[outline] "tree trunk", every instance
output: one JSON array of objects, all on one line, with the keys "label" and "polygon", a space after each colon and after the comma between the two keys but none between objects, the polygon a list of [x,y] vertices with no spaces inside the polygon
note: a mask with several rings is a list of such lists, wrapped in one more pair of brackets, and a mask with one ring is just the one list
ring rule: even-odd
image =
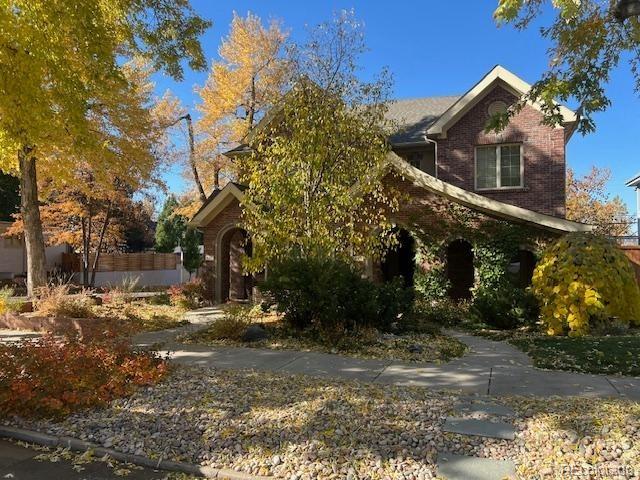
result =
[{"label": "tree trunk", "polygon": [[187,124],[188,135],[189,149],[189,161],[193,176],[199,193],[200,199],[203,203],[207,201],[207,197],[198,173],[197,168],[195,156],[195,143],[191,114],[187,114],[183,117]]},{"label": "tree trunk", "polygon": [[31,146],[24,146],[18,154],[20,177],[21,210],[24,226],[24,233],[27,261],[27,293],[29,297],[33,297],[37,289],[47,284],[46,261],[44,239],[39,209],[36,167],[36,160]]},{"label": "tree trunk", "polygon": [[214,170],[214,180],[213,187],[214,191],[216,191],[220,189],[220,168],[216,167]]},{"label": "tree trunk", "polygon": [[186,122],[187,126],[189,150],[189,162],[193,177],[197,187],[200,199],[203,203],[207,201],[207,197],[198,173],[195,156],[195,141],[191,114],[186,112],[186,114],[178,118],[169,125],[167,126],[173,126],[183,120]]},{"label": "tree trunk", "polygon": [[107,210],[105,215],[105,219],[102,225],[94,259],[91,270],[91,275],[90,286],[93,287],[95,283],[96,270],[98,265],[100,255],[103,242],[110,220],[112,205],[111,200],[108,205]]},{"label": "tree trunk", "polygon": [[85,287],[88,285],[88,279],[89,257],[89,244],[88,240],[89,236],[87,222],[87,220],[83,217],[81,221],[82,231],[82,282]]}]

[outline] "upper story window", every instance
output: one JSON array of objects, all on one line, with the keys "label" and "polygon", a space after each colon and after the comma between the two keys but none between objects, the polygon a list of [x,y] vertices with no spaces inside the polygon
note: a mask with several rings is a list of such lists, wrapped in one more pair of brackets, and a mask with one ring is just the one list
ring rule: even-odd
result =
[{"label": "upper story window", "polygon": [[419,169],[431,175],[435,176],[435,152],[433,148],[426,148],[428,149],[401,152],[398,154],[414,167]]},{"label": "upper story window", "polygon": [[503,145],[480,146],[476,147],[475,158],[475,185],[477,190],[488,189],[498,189],[517,188],[523,186],[523,169],[522,148],[520,144],[501,144]]},{"label": "upper story window", "polygon": [[407,154],[406,157],[407,162],[411,164],[414,167],[419,169],[421,168],[421,164],[424,156],[423,152],[419,151],[420,152],[412,152]]}]

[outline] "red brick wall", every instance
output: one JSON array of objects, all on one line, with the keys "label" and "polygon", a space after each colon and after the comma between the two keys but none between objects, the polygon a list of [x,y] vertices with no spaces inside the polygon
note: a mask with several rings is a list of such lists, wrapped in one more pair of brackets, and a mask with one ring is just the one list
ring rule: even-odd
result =
[{"label": "red brick wall", "polygon": [[238,230],[234,230],[229,240],[229,255],[230,271],[235,273],[229,278],[229,298],[236,300],[245,299],[245,278],[242,274],[242,257],[244,254],[244,250],[245,236],[242,230],[236,229]]},{"label": "red brick wall", "polygon": [[[230,225],[238,225],[241,217],[241,209],[238,201],[233,199],[233,202],[229,205],[212,220],[210,224],[202,228],[205,259],[205,266],[211,273],[208,279],[207,292],[209,298],[213,299],[215,294],[215,283],[218,275],[222,275],[222,279],[223,285],[228,284],[228,272],[216,272],[217,261],[216,256],[216,242],[220,231]],[[224,255],[227,253],[228,250],[222,254]],[[228,249],[228,244],[225,248]]]},{"label": "red brick wall", "polygon": [[474,154],[476,146],[503,143],[521,143],[523,147],[524,169],[524,188],[516,190],[495,190],[478,192],[488,197],[525,208],[547,214],[564,217],[565,213],[565,133],[563,128],[552,128],[541,124],[542,114],[532,107],[527,106],[513,119],[505,130],[498,134],[484,132],[489,116],[487,110],[490,103],[497,100],[503,101],[509,105],[516,101],[516,97],[503,88],[498,86],[468,112],[454,125],[448,130],[446,139],[438,140],[438,178],[470,191],[474,191]]},{"label": "red brick wall", "polygon": [[634,269],[638,283],[640,284],[640,246],[624,246],[626,247],[621,247],[623,251],[629,259]]}]

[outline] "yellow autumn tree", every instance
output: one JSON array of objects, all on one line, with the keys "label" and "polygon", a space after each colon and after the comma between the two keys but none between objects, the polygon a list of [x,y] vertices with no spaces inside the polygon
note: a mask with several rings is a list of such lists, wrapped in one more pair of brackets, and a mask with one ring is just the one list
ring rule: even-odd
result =
[{"label": "yellow autumn tree", "polygon": [[548,68],[516,105],[503,114],[494,116],[489,126],[493,130],[501,131],[510,119],[529,102],[539,104],[544,117],[544,123],[555,126],[563,123],[560,103],[577,102],[577,130],[584,134],[594,131],[596,126],[594,116],[612,105],[607,93],[611,74],[619,65],[627,63],[634,78],[635,91],[639,92],[640,82],[640,4],[634,0],[498,0],[494,16],[499,25],[510,24],[520,31],[535,27],[548,45]]},{"label": "yellow autumn tree", "polygon": [[[229,35],[223,40],[219,50],[219,60],[213,63],[206,85],[197,90],[201,98],[198,108],[202,116],[190,134],[187,125],[186,138],[193,143],[191,153],[194,160],[190,165],[188,176],[194,180],[195,188],[181,203],[180,213],[188,216],[196,212],[205,197],[204,192],[220,188],[221,183],[234,175],[233,170],[222,153],[239,142],[280,98],[289,79],[290,64],[285,55],[285,44],[287,36],[278,22],[272,21],[268,26],[264,25],[259,17],[250,13],[245,18],[234,13]],[[188,114],[182,113],[173,117],[179,118]],[[176,111],[180,111],[182,107],[176,107]]]},{"label": "yellow autumn tree", "polygon": [[[93,134],[91,139],[95,146],[88,143],[84,149],[70,151],[66,162],[58,164],[53,160],[44,172],[47,176],[43,178],[39,189],[42,199],[41,218],[48,243],[55,244],[67,243],[81,253],[85,286],[92,284],[95,278],[95,269],[103,249],[111,249],[125,238],[124,224],[118,220],[118,212],[129,211],[128,215],[132,217],[132,194],[151,186],[163,186],[156,173],[165,159],[166,131],[162,114],[163,100],[156,100],[153,95],[154,85],[150,80],[151,70],[140,58],[123,65],[122,69],[126,82],[105,94],[87,115]],[[8,233],[12,235],[24,234],[25,225],[21,214]],[[43,163],[51,160],[45,156]]]},{"label": "yellow autumn tree", "polygon": [[[198,37],[210,24],[193,13],[188,1],[148,0],[0,0],[0,132],[0,171],[17,173],[20,178],[21,202],[27,258],[27,289],[31,296],[35,288],[46,283],[44,241],[38,203],[37,176],[72,179],[79,158],[91,163],[97,177],[114,175],[127,170],[126,156],[129,148],[135,148],[136,138],[129,137],[130,143],[105,143],[95,131],[96,124],[108,125],[113,133],[111,140],[118,137],[117,124],[126,121],[118,110],[105,108],[105,100],[127,91],[130,87],[122,67],[122,58],[139,55],[150,61],[154,69],[162,69],[175,78],[183,78],[182,60],[187,59],[191,68],[202,69],[206,65]],[[104,152],[110,149],[114,154],[105,159]],[[116,161],[116,169],[109,162]]]},{"label": "yellow autumn tree", "polygon": [[282,54],[287,36],[277,22],[271,22],[267,28],[262,23],[260,18],[250,13],[244,18],[234,13],[229,35],[222,43],[219,49],[220,60],[213,63],[206,85],[198,91],[202,101],[199,107],[202,114],[199,127],[204,132],[214,148],[223,143],[227,144],[239,141],[280,97],[287,81],[288,63]]}]

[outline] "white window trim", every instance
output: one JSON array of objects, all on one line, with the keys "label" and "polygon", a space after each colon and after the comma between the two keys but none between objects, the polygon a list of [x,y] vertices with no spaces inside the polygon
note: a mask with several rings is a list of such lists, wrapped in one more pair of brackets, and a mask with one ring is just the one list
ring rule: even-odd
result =
[{"label": "white window trim", "polygon": [[[478,191],[505,190],[515,190],[524,188],[524,164],[523,145],[520,143],[502,143],[499,144],[476,145],[474,148],[474,189]],[[501,148],[499,148],[505,146],[519,146],[520,158],[520,184],[516,186],[501,186]],[[486,148],[488,147],[492,147],[496,149],[496,187],[478,187],[477,156],[478,148]]]}]

